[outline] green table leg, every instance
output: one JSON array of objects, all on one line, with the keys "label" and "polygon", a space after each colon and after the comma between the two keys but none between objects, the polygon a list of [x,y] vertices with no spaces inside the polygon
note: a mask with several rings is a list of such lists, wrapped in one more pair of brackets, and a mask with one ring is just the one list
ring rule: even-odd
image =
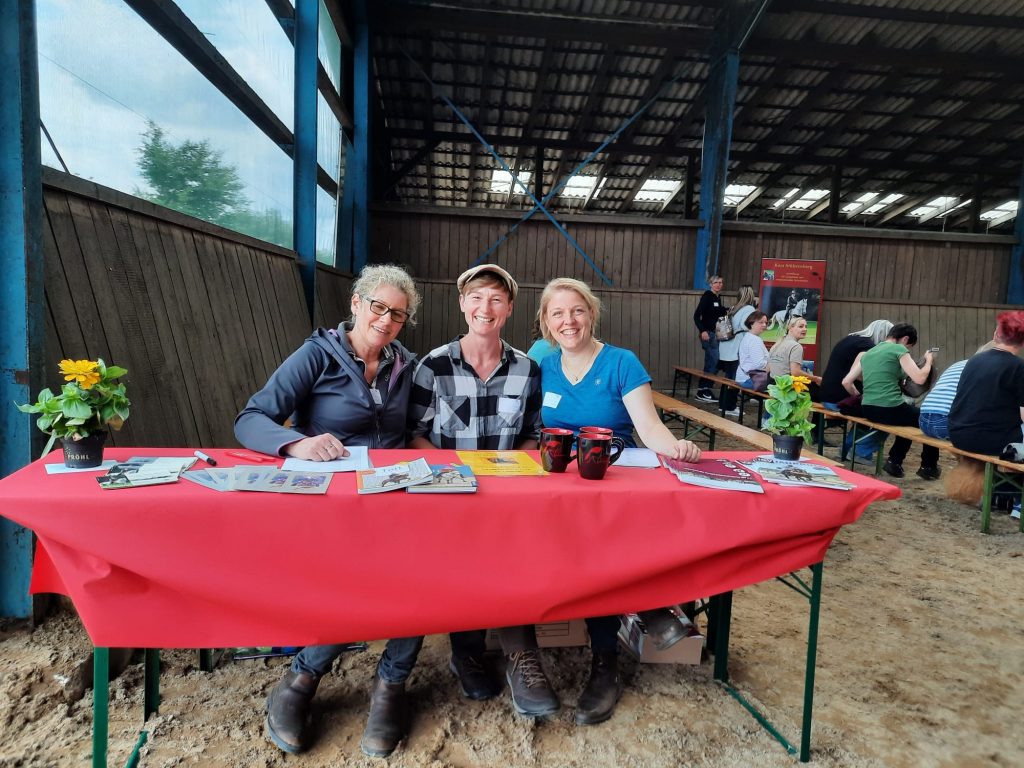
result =
[{"label": "green table leg", "polygon": [[160,700],[159,689],[160,657],[160,649],[146,649],[144,667],[144,719],[148,719],[149,715],[158,713]]},{"label": "green table leg", "polygon": [[800,761],[805,763],[810,761],[810,748],[815,674],[820,605],[823,569],[823,562],[819,562],[810,566],[812,574],[812,581],[810,593],[810,615],[808,628],[807,651],[805,674],[804,702],[802,724],[800,756]]},{"label": "green table leg", "polygon": [[93,768],[107,768],[108,733],[109,729],[109,648],[95,647],[94,652],[94,669],[93,692],[94,717],[93,730],[93,755],[92,764]]},{"label": "green table leg", "polygon": [[[992,497],[994,482],[994,465],[986,461],[984,473],[984,479],[982,509],[981,533],[989,533],[990,525],[992,501]],[[1024,514],[1021,518],[1024,519]]]},{"label": "green table leg", "polygon": [[728,683],[728,655],[731,615],[732,593],[728,592],[711,597],[710,621],[714,626],[714,679],[724,683]]}]

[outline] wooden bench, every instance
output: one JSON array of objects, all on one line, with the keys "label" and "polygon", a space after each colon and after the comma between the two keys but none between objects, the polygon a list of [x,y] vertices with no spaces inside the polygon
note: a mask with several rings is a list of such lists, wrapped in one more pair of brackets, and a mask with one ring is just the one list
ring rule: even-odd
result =
[{"label": "wooden bench", "polygon": [[[984,482],[982,498],[982,509],[981,532],[989,533],[991,516],[992,498],[996,480],[1008,483],[1015,488],[1024,491],[1024,464],[1006,461],[994,456],[969,452],[957,448],[949,441],[925,435],[918,427],[896,426],[874,422],[862,417],[845,416],[836,412],[830,412],[830,417],[844,420],[852,425],[854,444],[856,444],[858,431],[862,429],[905,438],[915,444],[930,445],[957,457],[964,457],[981,462],[984,466]],[[881,447],[876,455],[875,468],[875,475],[881,474],[884,459]],[[856,462],[856,449],[850,451],[850,469],[854,470]],[[1024,514],[1019,529],[1024,534]]]},{"label": "wooden bench", "polygon": [[683,366],[674,366],[672,397],[676,398],[679,384],[681,379],[685,379],[686,389],[685,397],[689,399],[693,378],[704,379],[736,390],[738,394],[738,405],[740,412],[736,422],[742,425],[744,416],[744,404],[748,400],[758,403],[757,424],[760,424],[763,417],[764,402],[768,397],[767,393],[744,387],[733,379],[715,374],[705,374],[702,370]]},{"label": "wooden bench", "polygon": [[[708,438],[708,450],[714,450],[715,435],[719,432],[767,452],[772,452],[772,440],[770,435],[742,425],[693,405],[683,402],[663,393],[655,391],[653,393],[655,407],[663,413],[663,420],[678,420],[683,422],[683,428],[686,439],[698,434],[705,434]],[[840,463],[805,448],[801,455],[834,466],[840,466]],[[697,429],[690,431],[690,421],[700,425]]]}]

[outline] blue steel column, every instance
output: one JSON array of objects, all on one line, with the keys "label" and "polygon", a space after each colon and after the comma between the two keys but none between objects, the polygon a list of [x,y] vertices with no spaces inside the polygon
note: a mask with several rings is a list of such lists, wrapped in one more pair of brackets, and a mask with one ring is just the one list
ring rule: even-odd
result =
[{"label": "blue steel column", "polygon": [[346,194],[351,183],[351,191],[353,271],[357,272],[365,266],[368,260],[369,216],[368,212],[369,192],[370,125],[371,115],[370,105],[371,83],[370,52],[370,33],[365,0],[358,0],[354,3],[355,15],[355,28],[353,32],[353,119],[354,123],[351,161],[345,178]]},{"label": "blue steel column", "polygon": [[[702,225],[697,234],[696,251],[693,280],[694,289],[701,290],[706,287],[708,276],[718,272],[720,237],[724,206],[724,192],[727,181],[728,157],[738,79],[739,56],[738,49],[724,46],[720,40],[716,40],[713,49],[701,164],[700,208],[699,219]],[[715,33],[722,38],[728,35],[727,25],[719,25]]]},{"label": "blue steel column", "polygon": [[297,0],[296,4],[294,45],[295,63],[294,131],[295,143],[293,158],[293,215],[294,223],[293,248],[297,252],[303,286],[312,327],[315,322],[316,268],[317,130],[317,70],[318,22],[319,0]]},{"label": "blue steel column", "polygon": [[1006,302],[1009,304],[1020,305],[1024,304],[1024,162],[1022,168],[1018,200],[1018,206],[1014,228],[1014,233],[1017,241],[1011,252]]},{"label": "blue steel column", "polygon": [[[0,478],[9,474],[33,460],[33,443],[39,448],[33,418],[17,411],[12,404],[29,402],[42,386],[45,343],[45,302],[43,280],[40,121],[34,0],[0,0],[0,189],[0,439]],[[32,606],[28,591],[31,570],[32,540],[30,531],[0,517],[0,616],[29,617]]]}]

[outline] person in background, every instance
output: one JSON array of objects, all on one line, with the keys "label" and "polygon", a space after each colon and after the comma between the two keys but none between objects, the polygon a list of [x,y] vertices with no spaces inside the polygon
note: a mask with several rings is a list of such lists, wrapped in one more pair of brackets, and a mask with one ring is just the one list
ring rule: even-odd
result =
[{"label": "person in background", "polygon": [[[406,425],[415,356],[395,339],[400,331],[412,322],[421,299],[410,276],[399,267],[388,265],[365,266],[352,288],[350,320],[333,329],[319,329],[271,375],[265,386],[252,396],[235,421],[234,432],[242,446],[260,452],[315,461],[329,461],[347,455],[346,445],[396,449],[406,445]],[[297,654],[281,681],[271,690],[267,702],[267,729],[270,740],[283,751],[296,754],[310,746],[311,704],[320,682],[346,646],[340,645],[307,646]],[[389,641],[377,674],[398,680],[414,649],[411,644]],[[283,425],[291,417],[291,427]]]},{"label": "person in background", "polygon": [[821,376],[809,374],[803,369],[803,349],[802,340],[807,336],[807,321],[802,317],[794,317],[788,323],[786,336],[772,347],[769,353],[768,369],[771,380],[783,375],[808,376],[814,384],[821,384]]},{"label": "person in background", "polygon": [[[484,264],[466,270],[458,277],[459,304],[467,326],[467,333],[425,355],[415,370],[409,413],[410,447],[424,449],[487,450],[536,449],[540,427],[541,390],[538,364],[500,338],[503,329],[512,313],[519,286],[508,272],[496,264]],[[533,625],[500,628],[498,633],[506,659],[506,675],[518,712],[536,718],[553,713],[560,706],[535,655],[531,657],[524,639],[533,636]],[[482,662],[485,634],[484,630],[451,633],[452,648],[451,669],[460,679],[464,696],[480,700],[494,697],[499,691],[486,675]],[[373,705],[362,744],[364,753],[379,756],[389,754],[403,733],[400,721],[385,711],[377,719]],[[391,688],[393,684],[381,679],[379,688]],[[413,638],[418,653],[423,637]]]},{"label": "person in background", "polygon": [[[541,369],[543,399],[542,418],[545,426],[577,430],[586,425],[608,427],[630,447],[635,446],[633,435],[634,428],[648,448],[666,457],[688,461],[699,461],[701,451],[690,441],[676,438],[662,422],[654,406],[649,376],[633,352],[598,341],[595,335],[600,316],[600,301],[585,283],[571,278],[556,278],[547,285],[542,293],[538,315],[545,338],[558,346],[558,351],[542,360]],[[577,724],[596,724],[611,718],[620,694],[617,660],[619,616],[606,616],[586,619],[592,653],[591,674],[578,702],[575,717]],[[666,608],[639,612],[656,647],[667,648],[686,633]]]},{"label": "person in background", "polygon": [[[900,384],[901,379],[907,377],[921,385],[929,379],[933,363],[933,352],[925,351],[923,367],[919,367],[908,351],[917,343],[918,334],[913,325],[897,323],[889,332],[884,341],[859,355],[842,383],[849,395],[858,395],[855,383],[859,378],[863,381],[862,408],[864,417],[880,424],[917,427],[919,423],[919,409],[905,402]],[[891,476],[899,478],[905,476],[902,464],[912,443],[908,438],[896,437],[883,469]],[[936,480],[942,472],[937,465],[939,452],[935,446],[922,445],[921,465],[917,473],[923,479]]]},{"label": "person in background", "polygon": [[[709,280],[709,289],[703,292],[693,316],[694,322],[699,332],[701,346],[704,352],[703,373],[714,375],[719,369],[719,343],[715,334],[715,324],[727,311],[719,296],[725,284],[721,275],[713,275]],[[715,402],[711,382],[702,378],[698,384],[696,399],[705,402]]]},{"label": "person in background", "polygon": [[[739,358],[739,346],[748,329],[744,321],[755,311],[758,301],[752,285],[743,285],[739,291],[736,302],[726,315],[730,318],[734,335],[732,339],[719,342],[720,366],[725,376],[735,380]],[[719,399],[720,410],[727,416],[739,417],[740,413],[737,403],[737,389],[722,384]]]},{"label": "person in background", "polygon": [[[926,395],[920,406],[919,426],[922,431],[926,435],[940,439],[949,440],[948,416],[957,391],[962,372],[969,360],[965,359],[952,364],[941,374],[933,387]],[[994,348],[995,342],[991,341],[978,348],[976,355]]]},{"label": "person in background", "polygon": [[[830,410],[839,411],[839,402],[850,396],[841,382],[850,370],[857,356],[884,340],[893,326],[892,322],[882,319],[872,321],[862,330],[853,332],[841,339],[833,348],[829,356],[829,360],[821,379],[820,398],[823,406]],[[871,459],[875,451],[884,440],[884,435],[873,433],[858,442],[856,449],[859,458]],[[844,458],[850,450],[852,442],[852,433],[847,435],[842,454]]]},{"label": "person in background", "polygon": [[766,313],[759,311],[754,311],[747,316],[744,322],[747,332],[741,338],[738,354],[737,368],[734,379],[742,386],[748,388],[753,388],[750,370],[767,370],[769,353],[764,342],[761,338],[769,323],[769,319]]},{"label": "person in background", "polygon": [[[1024,416],[1024,362],[1018,356],[1024,347],[1024,310],[1014,310],[998,314],[992,348],[970,358],[962,371],[955,398],[950,409],[948,421],[950,439],[954,446],[962,450],[989,455],[999,455],[1007,444],[1021,441]],[[996,487],[996,507],[1008,507],[1014,502],[1020,503],[1020,494],[1006,483]]]}]

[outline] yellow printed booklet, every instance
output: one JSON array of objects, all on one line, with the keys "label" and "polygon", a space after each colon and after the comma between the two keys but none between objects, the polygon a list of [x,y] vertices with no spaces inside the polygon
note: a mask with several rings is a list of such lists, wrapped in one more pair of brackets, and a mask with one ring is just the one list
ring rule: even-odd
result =
[{"label": "yellow printed booklet", "polygon": [[469,466],[475,475],[482,476],[508,476],[541,475],[545,474],[541,466],[524,451],[510,450],[482,451],[457,451],[460,461]]}]

